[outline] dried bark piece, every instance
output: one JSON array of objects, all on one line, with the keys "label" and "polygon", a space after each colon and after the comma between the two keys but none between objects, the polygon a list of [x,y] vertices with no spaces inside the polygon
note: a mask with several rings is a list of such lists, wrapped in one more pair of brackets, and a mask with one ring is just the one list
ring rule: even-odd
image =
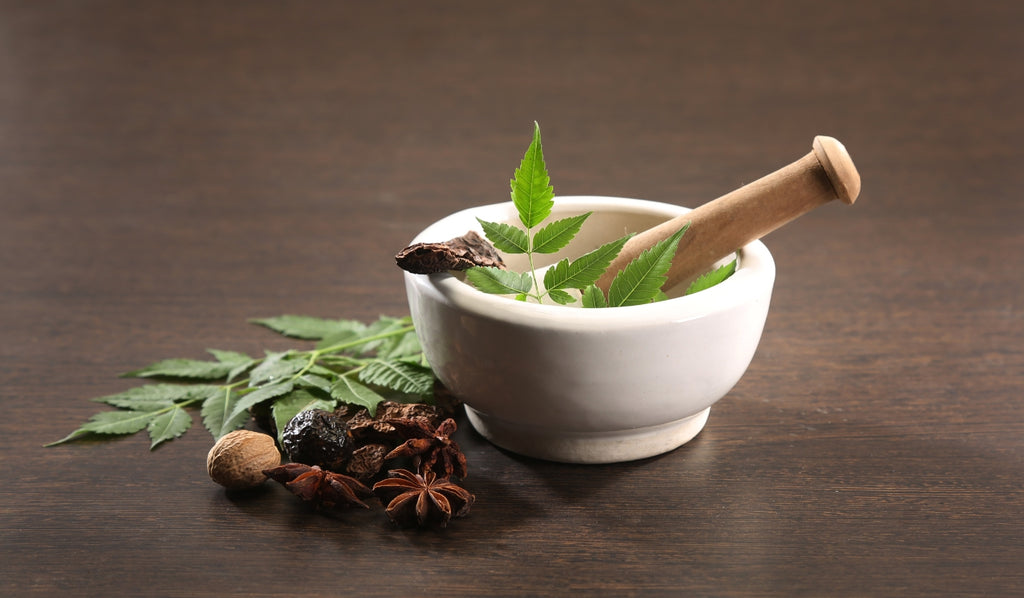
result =
[{"label": "dried bark piece", "polygon": [[436,428],[446,416],[445,411],[437,406],[421,403],[400,403],[392,401],[384,401],[377,406],[376,417],[371,418],[366,408],[361,408],[348,419],[348,424],[352,434],[360,443],[364,444],[377,442],[392,442],[404,440],[386,420],[393,419],[408,419],[421,420],[431,428]]},{"label": "dried bark piece", "polygon": [[397,265],[404,270],[416,274],[429,274],[445,272],[452,270],[465,270],[474,266],[486,266],[507,269],[502,260],[492,245],[472,230],[463,235],[444,242],[434,243],[416,243],[400,251],[395,257]]},{"label": "dried bark piece", "polygon": [[385,457],[389,450],[389,446],[382,444],[367,444],[355,450],[346,468],[348,474],[361,481],[366,481],[371,479],[377,475],[381,470],[385,462]]}]

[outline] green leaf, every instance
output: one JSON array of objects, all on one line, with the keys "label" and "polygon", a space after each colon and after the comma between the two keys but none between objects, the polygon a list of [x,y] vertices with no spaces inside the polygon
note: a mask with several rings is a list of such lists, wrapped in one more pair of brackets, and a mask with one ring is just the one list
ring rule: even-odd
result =
[{"label": "green leaf", "polygon": [[704,274],[700,276],[690,284],[685,293],[687,295],[695,293],[713,287],[726,279],[735,272],[738,260],[734,259],[731,262]]},{"label": "green leaf", "polygon": [[481,225],[486,236],[497,249],[512,254],[520,254],[527,253],[529,249],[529,240],[525,231],[509,224],[485,221],[477,218]]},{"label": "green leaf", "polygon": [[473,267],[466,270],[466,278],[480,291],[493,294],[514,294],[527,293],[531,290],[533,280],[529,273],[518,273],[491,267]]},{"label": "green leaf", "polygon": [[218,361],[227,365],[231,366],[231,368],[226,376],[226,381],[229,382],[256,364],[258,361],[243,353],[232,351],[226,351],[214,349],[207,349]]},{"label": "green leaf", "polygon": [[276,400],[272,407],[272,414],[278,433],[278,441],[281,442],[281,437],[287,425],[295,416],[303,411],[311,409],[319,409],[331,411],[335,408],[335,402],[321,398],[307,391],[301,390],[295,390],[290,393]]},{"label": "green leaf", "polygon": [[232,365],[216,361],[203,361],[188,359],[179,359],[175,358],[159,361],[143,368],[122,374],[122,377],[163,377],[201,379],[211,380],[224,378],[233,369]]},{"label": "green leaf", "polygon": [[613,259],[618,255],[624,245],[633,235],[631,234],[603,245],[571,262],[567,259],[563,259],[547,270],[544,277],[544,285],[547,290],[569,288],[582,289],[594,284],[599,279]]},{"label": "green leaf", "polygon": [[234,404],[231,411],[225,421],[231,422],[237,417],[242,416],[250,408],[262,402],[285,394],[291,391],[294,387],[294,383],[289,380],[286,381],[261,387],[239,398]]},{"label": "green leaf", "polygon": [[119,408],[143,411],[153,411],[170,406],[176,402],[204,398],[217,391],[220,387],[213,385],[193,385],[158,383],[136,387],[123,392],[93,399],[94,401],[108,404]]},{"label": "green leaf", "polygon": [[43,445],[48,447],[64,443],[89,434],[116,435],[125,435],[135,433],[143,429],[156,417],[160,414],[161,410],[148,411],[121,410],[96,413],[85,423],[62,439]]},{"label": "green leaf", "polygon": [[574,297],[565,291],[559,289],[548,291],[548,297],[557,303],[562,305],[566,305],[577,301]]},{"label": "green leaf", "polygon": [[98,413],[92,416],[89,421],[82,425],[80,429],[86,432],[117,435],[135,433],[145,428],[153,418],[158,415],[161,411],[131,411],[111,411]]},{"label": "green leaf", "polygon": [[274,317],[249,320],[252,323],[261,325],[286,336],[303,339],[318,340],[334,335],[351,331],[359,332],[366,326],[359,321],[342,319],[336,320],[307,316],[295,315],[282,315]]},{"label": "green leaf", "polygon": [[207,351],[216,358],[219,362],[235,366],[249,361],[253,361],[251,357],[244,353],[232,351],[213,349],[207,349]]},{"label": "green leaf", "polygon": [[[411,317],[398,318],[389,316],[380,316],[377,320],[364,328],[356,334],[347,336],[343,338],[334,337],[324,340],[317,345],[317,349],[324,349],[343,344],[349,345],[345,351],[353,353],[365,353],[373,351],[390,342],[399,342],[393,338],[399,336],[402,330],[411,326]],[[377,338],[383,336],[386,338]]]},{"label": "green leaf", "polygon": [[667,279],[666,275],[676,251],[680,239],[688,228],[688,224],[671,236],[642,253],[622,270],[611,283],[608,295],[608,304],[614,307],[646,304],[654,300]]},{"label": "green leaf", "polygon": [[339,401],[364,407],[368,410],[371,416],[375,416],[377,405],[384,400],[384,397],[357,381],[352,379],[348,376],[341,375],[338,379],[331,387],[330,393],[333,398]]},{"label": "green leaf", "polygon": [[386,361],[380,360],[373,360],[365,368],[359,372],[359,377],[362,382],[379,386],[401,392],[413,394],[427,394],[432,391],[434,383],[434,375],[429,367],[405,361],[395,360]]},{"label": "green leaf", "polygon": [[[308,388],[315,388],[329,394],[332,385],[331,381],[326,378],[319,375],[307,373],[298,378],[295,382],[296,386],[300,386]],[[330,376],[334,374],[333,372],[329,372]]]},{"label": "green leaf", "polygon": [[293,376],[307,366],[309,361],[307,357],[297,356],[290,351],[269,353],[262,363],[250,372],[249,387],[255,387]]},{"label": "green leaf", "polygon": [[214,438],[218,439],[226,434],[239,428],[248,420],[249,413],[243,409],[237,413],[233,412],[240,395],[229,388],[221,388],[219,392],[207,398],[203,403],[201,413],[204,425]]},{"label": "green leaf", "polygon": [[537,225],[549,216],[553,205],[554,192],[551,186],[544,159],[539,124],[535,123],[535,129],[533,139],[511,181],[511,198],[518,211],[521,221],[528,229]]},{"label": "green leaf", "polygon": [[547,224],[535,234],[533,245],[533,251],[537,253],[549,254],[554,253],[565,247],[577,234],[585,221],[593,212],[588,212],[583,214],[554,221]]},{"label": "green leaf", "polygon": [[605,296],[602,290],[595,285],[592,284],[583,290],[582,298],[581,301],[584,308],[603,308],[608,306]]},{"label": "green leaf", "polygon": [[387,343],[379,347],[377,351],[378,357],[389,359],[395,359],[414,356],[422,353],[422,347],[420,344],[418,336],[414,330],[405,333],[400,336],[393,337],[393,342]]},{"label": "green leaf", "polygon": [[176,406],[166,412],[159,415],[151,420],[147,426],[147,430],[151,439],[151,450],[163,442],[176,438],[188,430],[192,424],[192,419],[188,412],[180,406]]}]

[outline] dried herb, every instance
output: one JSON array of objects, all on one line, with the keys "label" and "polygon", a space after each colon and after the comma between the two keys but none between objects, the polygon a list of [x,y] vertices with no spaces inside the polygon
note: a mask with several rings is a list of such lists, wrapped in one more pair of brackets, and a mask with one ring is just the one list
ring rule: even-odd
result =
[{"label": "dried herb", "polygon": [[248,422],[252,410],[264,409],[279,432],[298,413],[311,409],[332,410],[345,403],[366,408],[371,416],[386,398],[407,402],[430,401],[436,382],[417,339],[411,319],[383,316],[371,324],[350,320],[334,320],[306,316],[286,315],[252,321],[288,337],[317,341],[314,349],[271,352],[258,358],[234,351],[208,350],[215,360],[167,359],[128,373],[125,377],[154,378],[156,382],[95,399],[117,409],[97,413],[73,432],[50,446],[89,436],[128,435],[147,429],[153,448],[186,432],[192,424],[191,410],[199,407],[204,425],[216,440]]}]

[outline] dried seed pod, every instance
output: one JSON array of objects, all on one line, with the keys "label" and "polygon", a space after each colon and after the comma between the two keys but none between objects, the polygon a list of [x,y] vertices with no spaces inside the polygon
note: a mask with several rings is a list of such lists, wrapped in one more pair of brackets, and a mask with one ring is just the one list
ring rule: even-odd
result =
[{"label": "dried seed pod", "polygon": [[208,473],[212,480],[229,489],[242,489],[255,487],[265,482],[267,478],[263,471],[278,466],[282,459],[272,436],[248,430],[236,430],[220,438],[208,453],[207,461]]},{"label": "dried seed pod", "polygon": [[289,457],[293,461],[310,465],[316,465],[326,470],[341,471],[353,451],[353,443],[348,424],[340,417],[333,413],[321,410],[307,410],[296,415],[285,427],[282,437],[282,445]]}]

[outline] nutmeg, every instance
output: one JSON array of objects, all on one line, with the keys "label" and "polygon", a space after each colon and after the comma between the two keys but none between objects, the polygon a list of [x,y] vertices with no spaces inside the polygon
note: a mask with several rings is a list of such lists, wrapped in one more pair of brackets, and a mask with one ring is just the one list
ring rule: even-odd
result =
[{"label": "nutmeg", "polygon": [[266,434],[247,430],[236,430],[220,438],[208,454],[207,461],[208,473],[213,481],[229,489],[241,489],[257,487],[268,478],[263,474],[263,470],[278,466],[281,461],[281,455],[276,446],[274,438]]}]

